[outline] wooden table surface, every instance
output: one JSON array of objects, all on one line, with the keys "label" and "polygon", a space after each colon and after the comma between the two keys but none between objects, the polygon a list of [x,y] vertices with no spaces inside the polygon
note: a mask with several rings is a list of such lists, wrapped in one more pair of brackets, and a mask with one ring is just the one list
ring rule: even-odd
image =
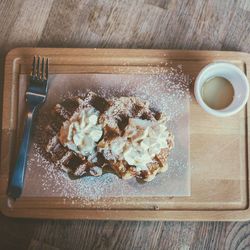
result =
[{"label": "wooden table surface", "polygon": [[[25,46],[54,47],[95,47],[120,48],[189,49],[230,50],[250,52],[250,0],[181,0],[177,1],[173,0],[166,1],[162,0],[57,0],[0,0],[0,83],[3,79],[3,62],[6,52],[15,47]],[[0,249],[160,249],[250,249],[250,223],[212,222],[207,223],[181,222],[144,222],[78,221],[40,220],[10,219],[0,214]]]}]

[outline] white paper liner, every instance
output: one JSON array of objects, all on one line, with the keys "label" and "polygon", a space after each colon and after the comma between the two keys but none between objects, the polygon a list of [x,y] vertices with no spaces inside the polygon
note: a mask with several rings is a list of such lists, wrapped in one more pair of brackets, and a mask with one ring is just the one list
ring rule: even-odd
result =
[{"label": "white paper liner", "polygon": [[[190,179],[189,154],[190,154],[189,125],[189,78],[185,74],[176,71],[168,73],[147,75],[143,74],[131,75],[133,74],[65,74],[51,75],[49,82],[49,91],[46,103],[44,104],[39,113],[46,117],[46,113],[49,113],[52,107],[66,97],[76,95],[80,95],[90,90],[95,92],[107,98],[114,96],[136,96],[149,101],[152,108],[166,113],[170,120],[168,124],[169,130],[175,135],[175,146],[171,153],[168,161],[169,167],[167,172],[158,174],[154,180],[150,182],[140,183],[134,178],[129,180],[123,180],[113,174],[108,174],[98,177],[85,177],[76,180],[72,180],[64,173],[58,170],[39,153],[39,146],[36,141],[36,134],[41,124],[36,124],[29,152],[28,167],[25,178],[25,184],[23,196],[82,198],[91,200],[95,200],[106,197],[133,197],[158,196],[162,197],[177,196],[189,196],[191,188]],[[19,103],[23,101],[25,89],[27,84],[27,75],[20,75],[20,98]],[[23,110],[19,111],[22,115]]]}]

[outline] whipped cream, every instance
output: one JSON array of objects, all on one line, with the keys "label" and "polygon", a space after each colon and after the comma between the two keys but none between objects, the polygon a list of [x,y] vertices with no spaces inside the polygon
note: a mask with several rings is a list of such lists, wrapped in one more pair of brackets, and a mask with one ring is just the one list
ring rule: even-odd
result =
[{"label": "whipped cream", "polygon": [[101,139],[103,132],[102,125],[98,124],[99,112],[94,108],[87,108],[89,109],[84,109],[79,112],[75,112],[71,118],[63,123],[63,125],[60,130],[59,141],[65,146],[66,146],[73,151],[84,156],[89,156],[94,154],[97,142]]},{"label": "whipped cream", "polygon": [[167,129],[166,122],[166,117],[162,116],[161,119],[156,121],[144,120],[137,118],[130,118],[129,123],[125,129],[123,137],[113,140],[110,145],[110,152],[114,155],[116,159],[123,160],[123,159],[130,165],[135,166],[137,171],[148,170],[147,164],[152,163],[155,156],[160,153],[161,149],[169,147],[167,141],[170,135]]}]

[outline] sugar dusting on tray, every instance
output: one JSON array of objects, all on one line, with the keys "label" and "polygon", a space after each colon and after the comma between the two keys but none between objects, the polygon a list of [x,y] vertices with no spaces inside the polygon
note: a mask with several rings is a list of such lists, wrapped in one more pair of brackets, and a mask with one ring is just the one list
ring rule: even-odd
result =
[{"label": "sugar dusting on tray", "polygon": [[[189,143],[188,126],[189,120],[188,116],[190,96],[189,95],[189,89],[191,81],[189,77],[183,73],[181,66],[175,68],[171,67],[166,68],[158,67],[152,67],[152,72],[146,75],[139,72],[135,75],[122,74],[114,75],[57,75],[52,79],[47,103],[40,111],[38,117],[28,163],[28,169],[26,176],[26,183],[24,193],[25,196],[63,197],[72,199],[72,203],[79,200],[83,201],[82,205],[91,203],[102,198],[141,196],[177,196],[190,195],[189,165]],[[152,108],[166,113],[169,119],[169,130],[173,132],[176,138],[176,146],[169,160],[169,170],[165,173],[156,177],[152,183],[141,184],[133,180],[124,181],[114,174],[108,173],[98,177],[88,176],[75,180],[69,179],[68,175],[57,169],[52,163],[45,159],[41,152],[44,145],[44,127],[48,122],[50,109],[57,103],[66,98],[77,95],[84,95],[88,90],[92,90],[106,98],[117,96],[136,96],[149,101]],[[60,88],[60,84],[66,88]]]},{"label": "sugar dusting on tray", "polygon": [[[179,115],[183,114],[184,109],[186,108],[186,104],[183,100],[183,98],[187,98],[191,101],[189,90],[191,82],[189,75],[185,74],[182,69],[181,64],[176,67],[163,68],[159,67],[153,67],[149,68],[147,75],[144,75],[143,82],[135,74],[134,79],[135,83],[139,83],[139,86],[131,86],[131,80],[123,82],[118,86],[115,87],[115,89],[110,89],[100,82],[98,88],[95,92],[106,98],[110,98],[114,96],[137,96],[150,102],[151,107],[161,110],[163,106],[169,119],[173,119]],[[90,88],[83,91],[82,90],[70,91],[62,96],[63,99],[70,97],[79,95],[83,95],[87,91],[93,90]],[[139,69],[135,73],[140,75],[144,72]],[[120,69],[120,73],[124,74],[124,72]],[[175,109],[172,107],[179,107]]]}]

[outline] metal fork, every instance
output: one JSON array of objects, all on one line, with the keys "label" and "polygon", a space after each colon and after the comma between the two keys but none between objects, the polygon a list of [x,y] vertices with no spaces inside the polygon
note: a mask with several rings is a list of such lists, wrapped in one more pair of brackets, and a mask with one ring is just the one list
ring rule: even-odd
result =
[{"label": "metal fork", "polygon": [[25,168],[26,170],[28,151],[30,138],[32,127],[32,123],[37,110],[41,105],[45,102],[48,90],[48,58],[43,58],[40,64],[40,56],[34,56],[32,67],[32,73],[31,73],[29,85],[26,91],[26,101],[28,108],[22,141],[20,147],[19,152],[13,172],[9,183],[8,190],[8,194],[10,197],[15,199],[20,197],[23,188],[24,182]]}]

